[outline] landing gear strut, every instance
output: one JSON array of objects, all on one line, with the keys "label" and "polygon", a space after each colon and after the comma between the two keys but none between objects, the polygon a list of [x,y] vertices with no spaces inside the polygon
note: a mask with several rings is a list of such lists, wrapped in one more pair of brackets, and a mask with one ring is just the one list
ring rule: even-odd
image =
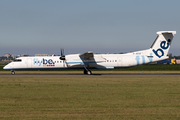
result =
[{"label": "landing gear strut", "polygon": [[13,75],[16,73],[12,70],[11,73]]},{"label": "landing gear strut", "polygon": [[91,75],[93,73],[89,70],[84,69],[84,74]]},{"label": "landing gear strut", "polygon": [[91,71],[84,66],[85,70],[84,68],[84,74],[91,75],[93,73]]}]

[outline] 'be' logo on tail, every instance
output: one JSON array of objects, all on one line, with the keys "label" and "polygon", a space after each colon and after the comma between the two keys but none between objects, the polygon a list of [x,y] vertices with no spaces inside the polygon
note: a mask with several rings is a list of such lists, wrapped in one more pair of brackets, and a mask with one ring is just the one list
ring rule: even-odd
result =
[{"label": "'be' logo on tail", "polygon": [[[169,48],[169,42],[172,40],[168,39],[168,42],[164,41],[161,42],[160,45],[161,48],[160,48],[156,50],[152,49],[154,50],[152,50],[157,57],[162,58],[160,57],[164,56],[164,51],[162,50],[165,50]],[[167,43],[167,44],[166,45],[166,43]]]}]

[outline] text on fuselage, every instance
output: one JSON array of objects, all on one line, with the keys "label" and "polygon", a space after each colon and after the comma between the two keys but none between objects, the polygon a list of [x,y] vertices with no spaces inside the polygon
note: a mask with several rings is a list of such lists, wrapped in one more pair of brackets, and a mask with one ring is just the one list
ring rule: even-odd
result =
[{"label": "text on fuselage", "polygon": [[41,66],[42,63],[43,67],[50,66],[55,66],[55,61],[54,63],[52,59],[44,59],[44,58],[41,60],[37,59],[39,58],[34,58],[33,61],[34,66],[35,64],[39,66]]},{"label": "text on fuselage", "polygon": [[140,61],[142,58],[142,64],[143,64],[147,63],[145,61],[145,57],[147,57],[149,61],[148,60],[149,63],[153,61],[153,57],[151,57],[152,55],[152,53],[150,53],[150,56],[145,55],[147,56],[142,55],[140,56],[136,56],[135,59],[137,63],[137,65],[140,65]]}]

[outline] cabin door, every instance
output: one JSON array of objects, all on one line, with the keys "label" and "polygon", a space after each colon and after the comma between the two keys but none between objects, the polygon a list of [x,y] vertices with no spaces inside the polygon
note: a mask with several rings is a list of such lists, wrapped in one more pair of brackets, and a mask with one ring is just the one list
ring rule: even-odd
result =
[{"label": "cabin door", "polygon": [[27,60],[27,67],[30,68],[32,67],[32,60],[33,59],[29,58]]},{"label": "cabin door", "polygon": [[117,64],[120,68],[122,65],[122,61],[121,57],[118,57],[117,60]]}]

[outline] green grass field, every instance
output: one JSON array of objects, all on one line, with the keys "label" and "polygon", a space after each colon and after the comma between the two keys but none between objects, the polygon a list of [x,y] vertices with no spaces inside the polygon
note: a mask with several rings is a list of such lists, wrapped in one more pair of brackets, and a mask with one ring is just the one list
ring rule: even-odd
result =
[{"label": "green grass field", "polygon": [[101,77],[103,76],[96,77],[93,76],[89,77],[0,77],[0,119],[94,119],[125,119],[154,119],[180,119],[180,77],[167,77],[162,76],[156,77]]}]

